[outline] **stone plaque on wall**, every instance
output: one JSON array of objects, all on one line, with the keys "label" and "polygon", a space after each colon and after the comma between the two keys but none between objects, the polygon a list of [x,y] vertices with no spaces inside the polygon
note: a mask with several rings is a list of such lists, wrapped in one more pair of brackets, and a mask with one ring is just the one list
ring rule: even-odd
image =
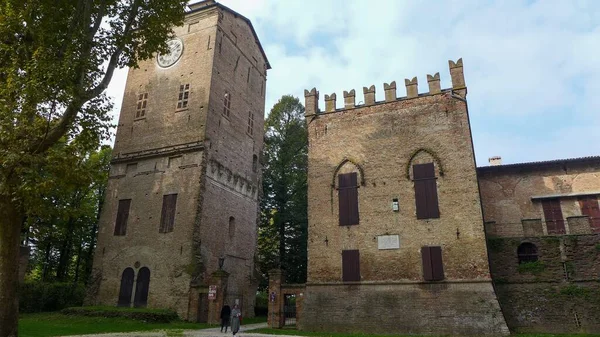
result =
[{"label": "stone plaque on wall", "polygon": [[381,235],[383,236],[378,236],[378,250],[395,249],[399,249],[400,247],[399,239],[399,235]]}]

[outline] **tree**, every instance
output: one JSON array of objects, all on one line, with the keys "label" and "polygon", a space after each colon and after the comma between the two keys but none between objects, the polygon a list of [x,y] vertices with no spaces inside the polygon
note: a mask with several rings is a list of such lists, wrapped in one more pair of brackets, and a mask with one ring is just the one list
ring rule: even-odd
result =
[{"label": "tree", "polygon": [[265,147],[263,153],[263,197],[261,201],[261,222],[259,226],[259,236],[258,240],[261,271],[264,275],[271,268],[280,267],[286,270],[288,282],[301,283],[306,281],[307,239],[307,176],[308,136],[306,124],[304,120],[304,108],[298,99],[292,96],[283,96],[273,107],[265,123]]},{"label": "tree", "polygon": [[16,293],[18,284],[18,258],[21,227],[24,221],[25,209],[30,209],[39,201],[31,197],[39,184],[43,184],[39,175],[40,168],[51,164],[55,157],[47,154],[62,139],[68,147],[97,148],[100,141],[108,136],[110,102],[104,93],[116,67],[136,67],[139,60],[149,59],[156,52],[167,52],[166,40],[173,35],[172,26],[182,24],[186,0],[5,0],[0,5],[0,304],[0,337],[17,336],[18,304]]}]

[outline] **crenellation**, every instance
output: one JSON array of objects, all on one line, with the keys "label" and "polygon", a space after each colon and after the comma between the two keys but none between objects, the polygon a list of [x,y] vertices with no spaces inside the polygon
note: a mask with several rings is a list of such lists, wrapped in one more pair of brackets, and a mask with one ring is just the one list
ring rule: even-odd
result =
[{"label": "crenellation", "polygon": [[463,89],[466,87],[465,82],[463,70],[463,63],[462,58],[460,58],[455,62],[449,59],[449,67],[451,76],[452,84],[452,89]]},{"label": "crenellation", "polygon": [[319,97],[319,93],[314,86],[310,91],[305,89],[304,91],[305,101],[305,115],[311,115],[316,114],[319,110],[318,105]]},{"label": "crenellation", "polygon": [[396,83],[397,82],[393,81],[389,84],[384,82],[385,101],[387,102],[391,102],[396,100],[397,98],[397,92]]},{"label": "crenellation", "polygon": [[352,90],[343,92],[344,98],[344,107],[345,109],[354,108],[355,106],[355,91],[353,88]]},{"label": "crenellation", "polygon": [[375,87],[376,86],[372,85],[369,87],[363,87],[364,99],[365,105],[367,106],[375,104]]},{"label": "crenellation", "polygon": [[330,95],[325,94],[325,111],[328,112],[334,112],[336,109],[336,95],[337,94],[333,93]]},{"label": "crenellation", "polygon": [[413,80],[405,79],[405,84],[407,93],[407,97],[410,98],[418,97],[418,81],[417,77],[413,77]]},{"label": "crenellation", "polygon": [[440,80],[440,76],[439,72],[438,72],[433,75],[433,76],[429,74],[427,75],[427,79],[429,87],[429,94],[436,94],[441,92]]}]

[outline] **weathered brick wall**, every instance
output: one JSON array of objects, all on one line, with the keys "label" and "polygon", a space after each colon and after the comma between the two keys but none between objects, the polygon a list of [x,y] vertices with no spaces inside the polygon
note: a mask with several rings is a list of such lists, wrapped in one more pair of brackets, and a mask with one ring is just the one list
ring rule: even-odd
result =
[{"label": "weathered brick wall", "polygon": [[[523,219],[541,219],[543,224],[543,232],[547,233],[544,216],[540,200],[532,200],[531,197],[564,194],[571,194],[600,192],[600,160],[591,159],[587,160],[553,163],[543,163],[536,165],[532,163],[500,166],[482,167],[478,168],[478,174],[485,222],[492,221],[496,222],[496,236],[510,236],[519,237],[524,235],[521,223]],[[572,197],[561,198],[561,207],[564,218],[582,215],[576,194]],[[570,229],[569,223],[565,222],[567,234],[582,234],[578,226],[573,233]]]},{"label": "weathered brick wall", "polygon": [[[308,251],[308,277],[303,324],[306,329],[326,330],[328,326],[341,330],[416,333],[445,333],[450,331],[501,334],[507,331],[492,290],[469,123],[461,61],[459,66],[450,65],[454,89],[439,90],[439,78],[429,76],[430,93],[417,95],[415,81],[406,81],[408,97],[396,99],[395,83],[384,85],[386,102],[376,102],[374,87],[363,89],[365,105],[355,106],[354,92],[345,93],[345,109],[336,110],[335,95],[326,95],[326,111],[319,111],[315,100],[319,98],[316,90],[305,92],[309,138],[308,204],[309,226]],[[435,166],[440,218],[421,220],[416,219],[415,193],[412,175],[412,164],[433,162]],[[357,172],[360,183],[358,194],[360,225],[339,227],[338,208],[337,173]],[[467,282],[461,286],[453,284],[427,285],[422,287],[442,288],[444,292],[421,292],[419,287],[409,282],[423,282],[422,260],[420,250],[422,246],[441,246],[446,282],[456,281]],[[342,250],[359,249],[361,285],[342,285]],[[377,236],[398,235],[400,244],[398,249],[379,249]],[[473,294],[484,293],[480,306],[471,301],[468,289],[473,289]],[[410,283],[390,286],[365,284],[371,282],[399,282]],[[448,311],[434,309],[430,305],[448,302]],[[392,199],[399,199],[399,212],[393,212]],[[451,311],[457,320],[445,318]],[[441,324],[429,322],[437,319]],[[400,319],[402,324],[393,326]]]},{"label": "weathered brick wall", "polygon": [[[572,332],[600,332],[600,288],[598,280],[600,273],[600,234],[593,235],[579,235],[509,238],[493,238],[488,241],[490,252],[490,265],[500,303],[510,329],[514,331],[523,331],[557,333]],[[532,243],[537,247],[538,261],[532,265],[518,265],[517,247],[524,242]]]},{"label": "weathered brick wall", "polygon": [[460,283],[407,283],[369,284],[365,283],[352,285],[335,284],[309,285],[309,291],[305,297],[302,324],[302,328],[310,331],[359,332],[390,334],[474,335],[500,335],[508,332],[491,284],[487,282],[477,283]]}]

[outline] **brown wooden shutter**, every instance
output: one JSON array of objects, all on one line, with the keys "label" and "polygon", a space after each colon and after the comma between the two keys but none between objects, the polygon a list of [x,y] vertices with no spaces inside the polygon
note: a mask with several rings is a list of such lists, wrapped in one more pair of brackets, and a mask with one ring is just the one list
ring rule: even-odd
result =
[{"label": "brown wooden shutter", "polygon": [[431,256],[430,247],[422,247],[421,250],[422,259],[423,275],[425,281],[432,281],[433,279],[433,272],[431,262]]},{"label": "brown wooden shutter", "polygon": [[344,282],[351,282],[360,281],[360,261],[359,250],[342,250],[342,277]]},{"label": "brown wooden shutter", "polygon": [[131,199],[124,199],[119,201],[116,220],[114,232],[114,235],[121,236],[126,234],[128,218],[131,203]]},{"label": "brown wooden shutter", "polygon": [[566,234],[565,226],[560,203],[560,199],[542,199],[542,205],[547,228],[548,234]]},{"label": "brown wooden shutter", "polygon": [[358,195],[358,189],[357,172],[338,175],[338,179],[339,187],[338,191],[339,199],[339,225],[355,225],[359,224]]},{"label": "brown wooden shutter", "polygon": [[437,186],[435,176],[435,169],[433,163],[427,163],[425,164],[417,164],[413,165],[413,174],[415,193],[415,199],[417,214],[417,219],[439,218],[439,210],[437,190]]},{"label": "brown wooden shutter", "polygon": [[174,223],[176,208],[177,194],[172,194],[168,195],[163,195],[163,203],[161,215],[161,223],[160,227],[159,232],[162,233],[172,232],[174,227]]},{"label": "brown wooden shutter", "polygon": [[131,307],[131,297],[133,289],[134,277],[134,270],[131,268],[126,268],[123,272],[121,282],[119,295],[118,302],[118,307]]},{"label": "brown wooden shutter", "polygon": [[600,210],[598,202],[597,196],[586,196],[580,198],[579,201],[581,209],[582,215],[585,215],[589,217],[590,225],[592,232],[596,233],[600,233]]},{"label": "brown wooden shutter", "polygon": [[425,281],[439,281],[444,279],[444,273],[442,257],[442,252],[441,247],[437,246],[426,246],[421,248],[422,261],[423,269],[423,276]]}]

